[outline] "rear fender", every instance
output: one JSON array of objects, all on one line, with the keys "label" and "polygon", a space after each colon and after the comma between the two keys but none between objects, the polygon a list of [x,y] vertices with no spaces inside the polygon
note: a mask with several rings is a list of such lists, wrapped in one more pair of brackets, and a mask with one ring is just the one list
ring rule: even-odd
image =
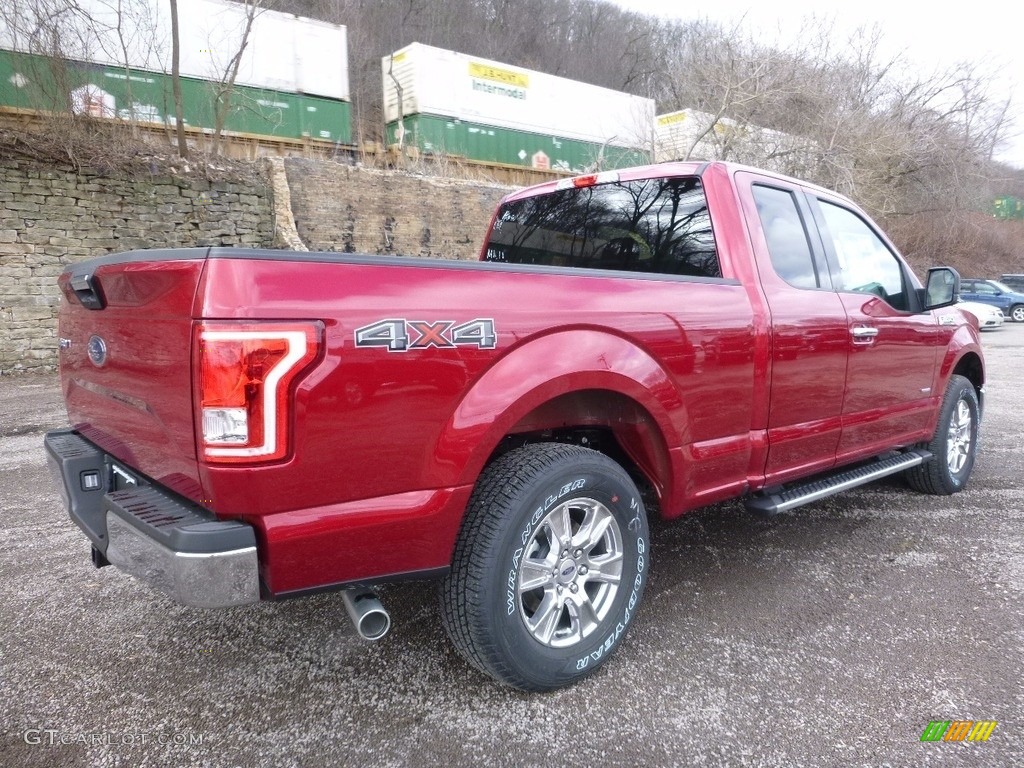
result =
[{"label": "rear fender", "polygon": [[[569,426],[584,402],[594,403],[599,390],[617,394],[610,396],[604,425],[610,427],[663,497],[673,498],[672,478],[680,473],[673,463],[679,455],[680,436],[674,425],[688,423],[686,408],[667,372],[643,349],[620,337],[606,332],[586,329],[559,332],[532,340],[510,352],[479,378],[461,401],[440,435],[435,454],[438,463],[460,468],[456,485],[473,484],[506,434],[521,431]],[[564,411],[546,405],[560,398],[573,405]],[[603,423],[588,406],[588,424]],[[621,421],[623,413],[638,414],[631,421]],[[587,393],[578,398],[564,398],[573,393]]]}]

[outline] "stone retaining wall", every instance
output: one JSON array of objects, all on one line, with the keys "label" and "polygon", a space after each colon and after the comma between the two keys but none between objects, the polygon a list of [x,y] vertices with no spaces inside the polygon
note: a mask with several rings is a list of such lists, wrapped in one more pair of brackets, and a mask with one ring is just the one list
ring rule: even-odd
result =
[{"label": "stone retaining wall", "polygon": [[453,180],[354,167],[335,163],[289,157],[285,162],[293,212],[298,234],[311,250],[451,258],[476,258],[497,202],[513,188],[484,182]]},{"label": "stone retaining wall", "polygon": [[[275,239],[275,193],[263,174],[253,172],[245,180],[219,181],[172,175],[168,169],[155,169],[142,177],[104,175],[96,171],[75,172],[68,168],[43,169],[22,163],[0,161],[0,373],[53,369],[56,364],[56,312],[60,296],[55,280],[68,264],[108,253],[143,248],[207,246],[296,247],[295,231],[310,250],[453,258],[476,258],[496,203],[511,188],[482,182],[448,180],[391,171],[357,168],[330,162],[291,158],[269,170],[278,190],[277,235]],[[289,232],[284,194],[289,192],[295,227]]]},{"label": "stone retaining wall", "polygon": [[274,238],[271,194],[265,183],[246,181],[209,181],[204,178],[174,177],[159,169],[143,176],[108,176],[95,171],[74,172],[69,168],[43,169],[19,162],[0,162],[0,373],[52,369],[56,363],[56,311],[60,296],[55,280],[68,264],[92,257],[139,248],[232,245],[270,247]]}]

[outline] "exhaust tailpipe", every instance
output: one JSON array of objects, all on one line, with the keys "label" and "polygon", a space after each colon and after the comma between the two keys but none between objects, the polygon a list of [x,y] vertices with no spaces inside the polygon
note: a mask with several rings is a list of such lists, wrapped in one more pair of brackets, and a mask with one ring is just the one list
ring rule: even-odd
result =
[{"label": "exhaust tailpipe", "polygon": [[389,631],[391,624],[390,616],[375,594],[370,589],[353,588],[342,590],[342,597],[349,616],[359,636],[367,640],[377,640],[381,638]]}]

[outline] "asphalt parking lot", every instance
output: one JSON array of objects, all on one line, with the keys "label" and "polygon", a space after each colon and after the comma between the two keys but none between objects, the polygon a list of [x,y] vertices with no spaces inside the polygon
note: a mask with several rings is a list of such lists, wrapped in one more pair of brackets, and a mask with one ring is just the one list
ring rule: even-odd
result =
[{"label": "asphalt parking lot", "polygon": [[[377,644],[352,636],[340,596],[333,595],[219,611],[189,610],[160,598],[114,568],[93,569],[85,538],[67,518],[43,460],[42,432],[65,423],[55,376],[0,377],[0,766],[511,766],[1024,766],[1024,386],[1024,325],[1009,325],[984,335],[990,379],[980,454],[969,489],[953,497],[920,496],[893,478],[766,521],[751,517],[737,504],[718,505],[652,531],[653,568],[644,605],[627,642],[599,673],[574,688],[538,696],[500,688],[463,664],[447,644],[437,613],[433,584],[412,584],[383,590],[395,629]],[[922,743],[919,736],[931,720],[995,720],[999,724],[985,743]]]}]

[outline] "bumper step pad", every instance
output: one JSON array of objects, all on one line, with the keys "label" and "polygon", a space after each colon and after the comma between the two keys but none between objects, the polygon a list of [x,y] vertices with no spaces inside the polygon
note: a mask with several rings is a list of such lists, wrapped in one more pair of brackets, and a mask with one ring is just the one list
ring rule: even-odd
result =
[{"label": "bumper step pad", "polygon": [[104,496],[104,511],[114,514],[160,544],[176,552],[189,553],[213,553],[254,547],[256,543],[253,528],[240,522],[217,520],[213,515],[201,511],[176,499],[155,486],[143,486],[109,493]]}]

